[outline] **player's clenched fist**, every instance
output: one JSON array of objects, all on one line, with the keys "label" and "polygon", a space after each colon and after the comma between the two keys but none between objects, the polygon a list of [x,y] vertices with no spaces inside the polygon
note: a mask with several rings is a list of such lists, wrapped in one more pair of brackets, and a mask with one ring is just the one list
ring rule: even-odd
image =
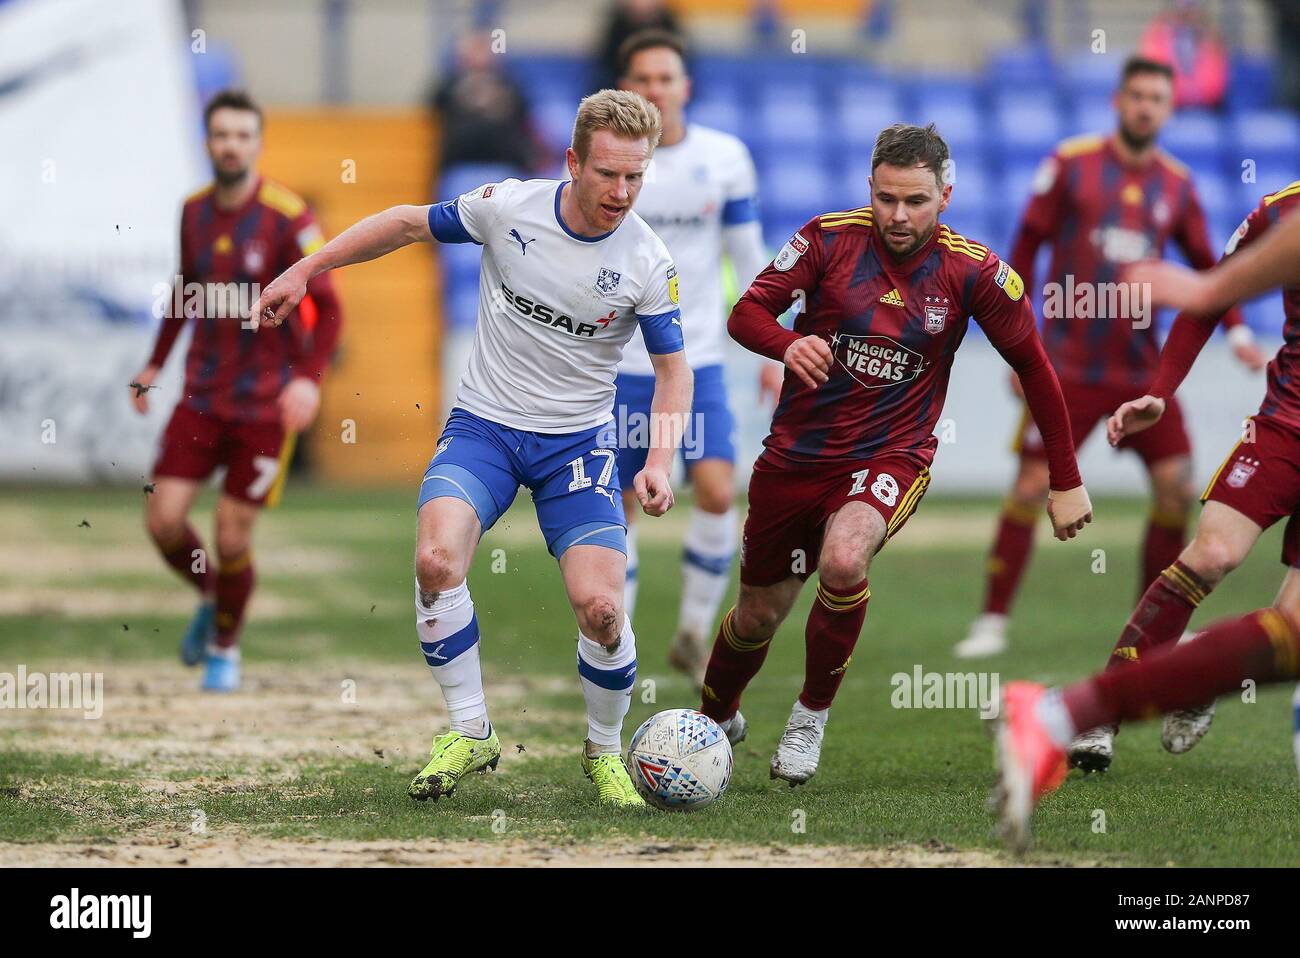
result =
[{"label": "player's clenched fist", "polygon": [[250,322],[254,330],[261,325],[272,327],[280,326],[298,305],[306,294],[306,279],[295,267],[291,267],[266,286],[250,309]]},{"label": "player's clenched fist", "polygon": [[797,340],[789,346],[784,355],[783,360],[786,366],[796,373],[806,385],[814,389],[828,380],[830,367],[833,359],[833,353],[826,341],[819,336],[810,335]]},{"label": "player's clenched fist", "polygon": [[1058,492],[1054,490],[1049,492],[1047,510],[1052,523],[1056,538],[1063,541],[1073,537],[1093,518],[1091,502],[1084,486],[1080,485],[1072,489]]},{"label": "player's clenched fist", "polygon": [[634,490],[645,514],[654,517],[662,516],[674,505],[674,499],[667,474],[663,469],[647,466],[634,476]]},{"label": "player's clenched fist", "polygon": [[1120,406],[1107,422],[1108,441],[1114,448],[1125,438],[1153,426],[1162,416],[1166,408],[1166,400],[1150,395],[1145,395],[1138,399],[1126,402]]}]

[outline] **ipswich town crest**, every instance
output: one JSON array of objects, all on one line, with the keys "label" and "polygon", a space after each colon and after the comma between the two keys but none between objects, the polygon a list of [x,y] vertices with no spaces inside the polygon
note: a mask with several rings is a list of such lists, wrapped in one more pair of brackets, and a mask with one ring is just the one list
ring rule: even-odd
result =
[{"label": "ipswich town crest", "polygon": [[946,321],[948,310],[947,300],[943,299],[943,305],[936,305],[937,299],[933,297],[927,297],[927,302],[924,308],[925,321],[924,326],[925,332],[929,334],[937,334],[943,331]]},{"label": "ipswich town crest", "polygon": [[621,274],[606,267],[602,267],[599,271],[595,284],[596,288],[604,295],[612,294],[618,287],[621,278]]},{"label": "ipswich town crest", "polygon": [[1243,459],[1234,463],[1225,481],[1229,487],[1239,489],[1245,486],[1258,467],[1258,462],[1254,460]]}]

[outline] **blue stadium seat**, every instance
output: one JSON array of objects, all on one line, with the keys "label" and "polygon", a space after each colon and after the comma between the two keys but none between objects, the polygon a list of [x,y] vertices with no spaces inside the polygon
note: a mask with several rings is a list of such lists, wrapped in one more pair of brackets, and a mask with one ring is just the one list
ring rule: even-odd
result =
[{"label": "blue stadium seat", "polygon": [[1065,136],[1094,133],[1107,134],[1115,129],[1117,121],[1110,94],[1104,95],[1085,95],[1074,98],[1074,108],[1064,118]]},{"label": "blue stadium seat", "polygon": [[1161,145],[1180,160],[1194,167],[1209,165],[1221,166],[1223,153],[1224,132],[1221,118],[1216,113],[1200,110],[1186,110],[1175,114],[1161,131],[1160,138]]},{"label": "blue stadium seat", "polygon": [[494,183],[512,177],[522,177],[527,175],[509,165],[501,164],[476,164],[459,164],[442,171],[436,187],[435,201],[446,200],[472,190],[486,183]]},{"label": "blue stadium seat", "polygon": [[1275,292],[1266,295],[1259,300],[1244,305],[1243,310],[1247,324],[1256,334],[1278,340],[1282,337],[1285,320],[1285,315],[1280,292]]},{"label": "blue stadium seat", "polygon": [[1056,88],[1058,81],[1057,65],[1051,51],[1047,46],[1039,44],[1027,44],[999,50],[990,56],[983,71],[985,84],[991,91],[1030,88]]},{"label": "blue stadium seat", "polygon": [[904,120],[904,110],[902,102],[893,86],[879,83],[856,83],[840,89],[833,99],[828,131],[834,133],[843,147],[870,149],[880,131],[887,126]]},{"label": "blue stadium seat", "polygon": [[783,221],[796,220],[805,221],[815,214],[836,208],[837,181],[822,163],[797,154],[774,157],[760,172],[761,194],[764,219]]},{"label": "blue stadium seat", "polygon": [[689,121],[743,137],[753,129],[743,107],[733,98],[709,96],[691,102],[686,109]]},{"label": "blue stadium seat", "polygon": [[1000,193],[1000,184],[990,177],[984,164],[977,159],[955,156],[951,170],[953,181],[953,189],[947,215],[970,214],[981,219],[994,208]]},{"label": "blue stadium seat", "polygon": [[764,140],[769,148],[782,149],[796,149],[819,154],[825,149],[828,124],[822,113],[822,103],[813,84],[804,84],[798,86],[770,87],[761,93],[757,109],[756,133],[758,138]]},{"label": "blue stadium seat", "polygon": [[1276,85],[1275,69],[1271,58],[1238,53],[1231,59],[1229,83],[1226,93],[1226,105],[1233,111],[1266,108],[1275,105]]},{"label": "blue stadium seat", "polygon": [[984,140],[985,124],[980,112],[972,101],[928,102],[923,98],[918,105],[917,123],[934,123],[955,156],[982,149]]},{"label": "blue stadium seat", "polygon": [[1225,164],[1240,177],[1242,160],[1254,160],[1256,177],[1261,182],[1294,174],[1300,154],[1300,121],[1291,113],[1284,110],[1248,110],[1236,114],[1229,120]]},{"label": "blue stadium seat", "polygon": [[555,98],[535,101],[532,110],[532,120],[539,136],[545,145],[553,151],[563,151],[571,141],[573,125],[578,105],[578,99]]},{"label": "blue stadium seat", "polygon": [[1005,163],[1014,164],[1038,161],[1053,149],[1062,138],[1063,130],[1059,108],[1048,94],[1003,95],[996,104],[994,115],[995,144],[1000,150]]},{"label": "blue stadium seat", "polygon": [[1080,52],[1067,59],[1062,66],[1062,77],[1066,88],[1078,96],[1109,96],[1117,87],[1124,57],[1121,53],[1096,54],[1089,52]]}]

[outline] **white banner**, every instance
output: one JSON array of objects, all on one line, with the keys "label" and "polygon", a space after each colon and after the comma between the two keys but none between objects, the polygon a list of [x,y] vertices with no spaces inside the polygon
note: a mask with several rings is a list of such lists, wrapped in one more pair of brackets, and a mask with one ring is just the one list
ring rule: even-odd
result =
[{"label": "white banner", "polygon": [[[13,0],[0,6],[0,212],[0,476],[30,480],[135,477],[149,461],[160,423],[136,416],[128,406],[128,382],[146,360],[157,322],[151,311],[156,283],[169,282],[176,270],[180,203],[205,177],[187,34],[177,0],[132,0],[120,4],[90,0]],[[155,405],[172,405],[178,393],[180,354],[169,365],[169,389],[154,391]]]}]

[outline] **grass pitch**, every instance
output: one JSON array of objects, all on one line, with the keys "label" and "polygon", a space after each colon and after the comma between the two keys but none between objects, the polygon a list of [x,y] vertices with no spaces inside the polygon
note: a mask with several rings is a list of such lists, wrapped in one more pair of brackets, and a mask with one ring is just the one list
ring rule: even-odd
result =
[{"label": "grass pitch", "polygon": [[[299,486],[262,521],[255,550],[259,582],[244,639],[245,689],[229,698],[199,695],[197,674],[180,666],[175,647],[194,600],[149,548],[142,530],[140,492],[101,489],[9,491],[0,498],[0,672],[102,671],[105,712],[96,721],[68,711],[0,709],[0,863],[317,864],[487,863],[995,864],[1012,862],[994,839],[984,802],[991,779],[991,745],[974,710],[893,708],[895,673],[984,671],[1057,683],[1099,668],[1132,607],[1144,505],[1137,501],[1101,500],[1096,522],[1071,544],[1048,540],[1045,522],[1012,628],[1013,652],[974,664],[955,661],[949,651],[977,610],[997,505],[993,499],[928,497],[908,526],[875,561],[867,625],[831,717],[819,774],[796,790],[768,780],[769,756],[802,680],[803,626],[812,590],[804,594],[744,701],[751,737],[737,749],[735,777],[724,800],[696,814],[618,813],[599,808],[577,762],[585,725],[574,659],[575,623],[525,497],[482,542],[470,579],[482,627],[489,706],[506,750],[497,773],[468,779],[452,800],[418,805],[403,794],[445,718],[439,693],[419,654],[413,626],[414,493],[334,491]],[[1224,700],[1207,741],[1182,758],[1162,751],[1157,722],[1124,729],[1112,773],[1085,779],[1076,774],[1039,812],[1030,864],[1300,865],[1300,787],[1291,748],[1290,688],[1262,690],[1254,703]],[[677,605],[679,539],[687,509],[682,504],[665,520],[641,520],[642,583],[636,621],[640,676],[627,731],[658,709],[699,704],[664,661]],[[1194,618],[1193,627],[1270,603],[1282,575],[1277,529]],[[195,522],[208,538],[211,500],[206,499]]]}]

